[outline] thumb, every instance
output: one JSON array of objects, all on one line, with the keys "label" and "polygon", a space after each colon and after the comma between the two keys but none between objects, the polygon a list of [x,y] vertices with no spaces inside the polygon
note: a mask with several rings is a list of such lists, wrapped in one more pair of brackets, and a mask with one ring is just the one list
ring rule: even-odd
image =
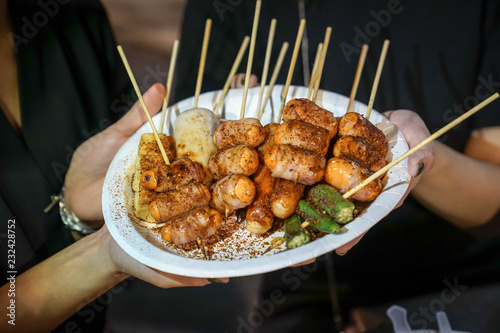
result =
[{"label": "thumb", "polygon": [[417,151],[413,154],[409,156],[408,161],[408,172],[412,177],[416,177],[427,172],[431,170],[434,164],[433,143],[431,143],[428,145],[423,147]]},{"label": "thumb", "polygon": [[[114,125],[124,136],[130,136],[138,130],[147,120],[147,119],[140,100],[137,100],[130,110],[119,120]],[[156,83],[148,89],[143,95],[143,99],[149,112],[150,116],[153,116],[159,112],[162,105],[165,93],[165,89],[163,85],[159,83]]]},{"label": "thumb", "polygon": [[[415,112],[408,110],[395,110],[384,112],[384,115],[394,124],[399,128],[410,148],[413,148],[431,135],[427,127],[421,118]],[[434,161],[434,144],[432,141],[408,157],[408,172],[413,178],[417,177],[421,174],[429,171],[433,167]]]},{"label": "thumb", "polygon": [[335,250],[338,255],[342,256],[344,255],[356,245],[359,243],[359,242],[368,231],[366,231],[351,241],[339,247]]}]

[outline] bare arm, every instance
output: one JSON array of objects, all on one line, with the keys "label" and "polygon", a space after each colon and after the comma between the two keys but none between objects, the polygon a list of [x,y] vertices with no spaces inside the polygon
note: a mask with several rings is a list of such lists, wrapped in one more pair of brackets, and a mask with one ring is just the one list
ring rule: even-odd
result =
[{"label": "bare arm", "polygon": [[[114,271],[108,260],[101,254],[102,248],[99,244],[103,236],[102,231],[83,239],[22,274],[16,280],[16,291],[15,295],[16,315],[15,326],[8,324],[6,320],[2,320],[0,324],[0,331],[5,332],[15,331],[32,332],[36,331],[43,332],[50,331],[86,304],[98,297],[108,289],[128,276]],[[2,308],[6,308],[10,300],[7,296],[9,285],[5,284],[0,291],[0,297]]]},{"label": "bare arm", "polygon": [[[16,292],[15,299],[16,309],[15,326],[9,324],[5,318],[0,323],[0,332],[49,332],[73,314],[124,279],[132,275],[161,288],[169,288],[187,286],[202,286],[210,283],[206,279],[178,276],[158,271],[144,265],[127,255],[112,238],[105,225],[99,231],[80,240],[22,274],[16,280]],[[10,284],[5,284],[0,289],[0,306],[5,310],[9,304],[11,298],[7,296]],[[221,279],[223,283],[229,279]]]},{"label": "bare arm", "polygon": [[424,175],[412,193],[416,199],[433,212],[459,227],[466,228],[479,226],[489,221],[500,210],[500,127],[492,127],[478,130],[471,136],[464,154],[458,152],[440,143],[435,144],[435,163],[434,168]]}]

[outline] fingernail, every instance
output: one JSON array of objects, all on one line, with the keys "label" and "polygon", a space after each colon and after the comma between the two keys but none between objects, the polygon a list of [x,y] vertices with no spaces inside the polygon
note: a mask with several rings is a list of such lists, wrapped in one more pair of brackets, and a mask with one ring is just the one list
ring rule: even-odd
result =
[{"label": "fingernail", "polygon": [[210,283],[217,284],[226,283],[216,278],[209,278],[207,279]]},{"label": "fingernail", "polygon": [[156,83],[151,87],[154,88],[157,92],[161,92],[164,88],[162,84],[157,82],[158,83]]},{"label": "fingernail", "polygon": [[425,165],[424,162],[420,162],[419,164],[418,162],[417,169],[417,173],[415,177],[417,177],[421,174],[424,169]]},{"label": "fingernail", "polygon": [[348,251],[344,252],[340,252],[336,250],[336,254],[339,256],[345,256],[347,252]]},{"label": "fingernail", "polygon": [[241,80],[241,85],[244,86],[245,82],[245,76],[243,76],[243,78]]}]

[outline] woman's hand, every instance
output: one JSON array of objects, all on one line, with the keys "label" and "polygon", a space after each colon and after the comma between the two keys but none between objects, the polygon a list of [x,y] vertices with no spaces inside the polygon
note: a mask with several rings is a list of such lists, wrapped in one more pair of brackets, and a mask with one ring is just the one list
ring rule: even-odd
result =
[{"label": "woman's hand", "polygon": [[[406,110],[395,110],[382,113],[395,125],[396,125],[403,135],[410,149],[417,145],[431,135],[425,124],[418,114],[412,111]],[[419,150],[408,157],[408,171],[411,177],[409,187],[398,203],[395,208],[400,207],[411,191],[416,186],[420,180],[422,175],[430,171],[434,165],[434,143],[431,142]],[[344,255],[362,239],[363,234],[350,242],[336,249],[337,254]]]},{"label": "woman's hand", "polygon": [[[406,110],[396,110],[383,113],[393,124],[395,124],[402,133],[411,150],[412,148],[430,136],[430,133],[425,124],[418,114],[412,111]],[[425,174],[433,168],[434,164],[434,148],[435,144],[431,142],[408,157],[408,173],[410,174],[411,178],[410,184],[406,192],[397,205],[396,208],[402,205],[402,204],[411,191],[418,183],[421,178],[420,176]]]},{"label": "woman's hand", "polygon": [[[127,254],[115,241],[110,234],[105,224],[97,233],[100,238],[100,242],[104,259],[111,266],[113,271],[135,277],[161,288],[170,288],[192,286],[203,286],[212,282],[204,278],[199,278],[182,276],[166,273],[149,267],[139,262]],[[213,279],[223,283],[229,282],[228,278]]]},{"label": "woman's hand", "polygon": [[[141,127],[147,119],[138,100],[131,109],[118,121],[103,131],[95,135],[80,145],[73,155],[68,172],[65,179],[65,200],[72,211],[83,221],[93,228],[98,228],[103,224],[102,205],[101,199],[103,182],[108,168],[114,156],[123,143]],[[156,83],[142,96],[152,117],[160,110],[163,100],[165,89],[161,84]]]}]

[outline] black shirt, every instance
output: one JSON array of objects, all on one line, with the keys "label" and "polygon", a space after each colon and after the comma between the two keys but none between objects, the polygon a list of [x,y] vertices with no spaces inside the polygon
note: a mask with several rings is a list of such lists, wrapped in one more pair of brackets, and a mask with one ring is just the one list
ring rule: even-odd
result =
[{"label": "black shirt", "polygon": [[[305,9],[309,47],[309,68],[312,68],[317,45],[323,40],[327,26],[332,26],[333,30],[320,88],[349,96],[362,44],[367,43],[370,47],[357,95],[358,101],[368,102],[383,42],[387,38],[391,42],[374,105],[375,110],[411,109],[421,116],[431,132],[437,130],[498,90],[500,86],[500,3],[496,1],[472,1],[468,2],[444,1],[349,1],[305,0]],[[343,309],[347,310],[353,306],[376,304],[443,289],[443,280],[456,278],[469,286],[497,281],[500,276],[500,240],[481,242],[435,215],[409,197],[403,205],[373,227],[346,257],[334,256],[335,275]],[[187,5],[181,40],[176,100],[181,100],[194,94],[199,58],[205,20],[210,17],[213,21],[202,91],[218,90],[222,88],[244,36],[251,35],[255,1],[214,1],[190,0]],[[314,331],[314,321],[332,323],[325,266],[321,263],[307,279],[301,279],[299,290],[285,280],[287,270],[266,274],[262,296],[265,300],[273,290],[288,290],[287,303],[275,309],[272,318],[277,321],[285,311],[298,331],[298,318],[302,318],[305,330]],[[272,18],[278,19],[271,64],[275,64],[282,42],[289,41],[290,47],[278,80],[281,85],[285,82],[299,24],[298,0],[263,1],[252,72],[260,77],[263,67],[270,22]],[[441,141],[457,150],[462,151],[473,129],[500,125],[500,104],[496,101],[446,134]],[[300,53],[291,84],[304,85],[302,57]],[[247,62],[244,58],[238,72],[245,72]],[[293,324],[274,327],[282,331]],[[499,237],[497,217],[496,231]]]},{"label": "black shirt", "polygon": [[[3,112],[0,113],[0,131],[1,135],[0,152],[0,217],[3,227],[2,234],[7,235],[7,220],[15,220],[15,248],[16,254],[15,269],[19,274],[28,268],[71,243],[73,239],[61,222],[57,205],[48,213],[42,212],[50,202],[50,196],[60,192],[73,153],[79,144],[117,120],[128,109],[131,100],[129,82],[119,57],[106,15],[99,1],[55,1],[51,2],[17,1],[8,1],[8,8],[13,30],[11,34],[17,64],[22,125],[22,132],[18,133],[8,122]],[[2,275],[7,273],[7,242],[2,239]]]}]

